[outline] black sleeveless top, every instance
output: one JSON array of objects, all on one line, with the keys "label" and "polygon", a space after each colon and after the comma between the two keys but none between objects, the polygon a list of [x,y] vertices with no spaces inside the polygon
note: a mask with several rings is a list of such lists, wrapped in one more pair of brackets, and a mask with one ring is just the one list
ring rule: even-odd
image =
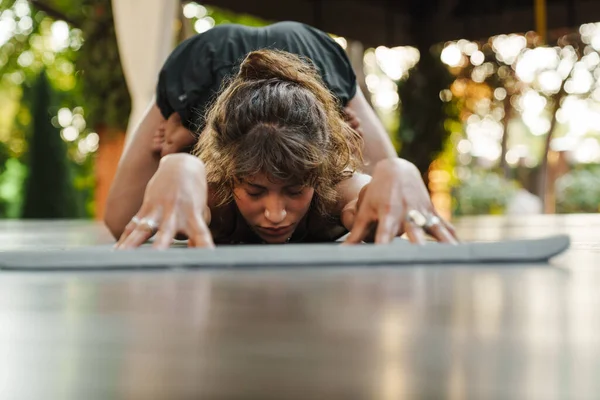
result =
[{"label": "black sleeveless top", "polygon": [[220,25],[204,33],[196,35],[180,43],[167,59],[160,71],[156,94],[156,102],[164,118],[168,118],[173,112],[179,112],[184,126],[193,131],[200,129],[204,126],[204,115],[218,94],[224,81],[236,73],[240,63],[250,51],[268,48],[286,51],[308,58],[314,63],[325,84],[344,107],[356,93],[356,77],[349,60],[343,48],[324,32],[305,24],[294,22],[282,22],[259,28],[233,24]]}]

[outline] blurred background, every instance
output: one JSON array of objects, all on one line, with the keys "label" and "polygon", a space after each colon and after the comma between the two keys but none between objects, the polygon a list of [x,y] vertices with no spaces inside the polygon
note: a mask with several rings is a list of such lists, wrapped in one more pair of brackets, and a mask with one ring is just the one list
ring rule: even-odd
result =
[{"label": "blurred background", "polygon": [[248,2],[235,0],[198,2],[159,0],[0,0],[0,218],[103,218],[104,200],[128,135],[151,98],[160,66],[175,45],[186,38],[227,22],[258,26],[281,20],[299,20],[329,32],[348,53],[358,75],[360,85],[386,127],[400,155],[419,166],[436,206],[445,217],[490,214],[590,213],[600,211],[600,22],[600,2],[586,0],[475,1],[471,0],[301,0]]}]

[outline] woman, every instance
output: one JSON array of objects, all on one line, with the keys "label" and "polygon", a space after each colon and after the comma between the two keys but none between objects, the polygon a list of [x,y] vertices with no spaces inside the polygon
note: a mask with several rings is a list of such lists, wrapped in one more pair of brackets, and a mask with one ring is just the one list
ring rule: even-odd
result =
[{"label": "woman", "polygon": [[376,164],[372,177],[357,171],[362,165],[360,136],[343,121],[335,98],[323,83],[314,66],[289,53],[270,50],[252,51],[241,64],[239,72],[217,99],[207,116],[205,128],[199,138],[194,155],[177,154],[164,157],[155,175],[149,183],[142,207],[126,228],[116,246],[123,249],[137,247],[156,233],[154,248],[167,248],[177,234],[187,235],[191,247],[211,247],[215,244],[314,242],[333,241],[350,232],[347,243],[357,243],[366,239],[385,244],[405,231],[413,242],[422,243],[424,230],[443,242],[456,243],[453,230],[436,215],[430,202],[421,210],[407,209],[402,192],[407,172],[418,173],[413,166],[399,159],[385,159]]},{"label": "woman", "polygon": [[[161,156],[189,150],[198,138],[191,132],[201,132],[204,126],[204,117],[225,82],[235,75],[241,60],[251,51],[264,48],[279,49],[310,59],[314,64],[327,89],[332,92],[340,108],[360,122],[360,132],[364,138],[365,172],[370,173],[376,161],[397,156],[385,130],[357,86],[355,74],[343,49],[325,33],[306,25],[294,22],[283,22],[260,28],[255,28],[232,24],[219,26],[182,42],[171,54],[161,70],[156,91],[156,98],[130,139],[121,160],[107,200],[105,219],[106,225],[116,238],[120,236],[125,226],[140,207],[147,184],[157,170]],[[420,176],[415,176],[415,185],[423,185]]]}]

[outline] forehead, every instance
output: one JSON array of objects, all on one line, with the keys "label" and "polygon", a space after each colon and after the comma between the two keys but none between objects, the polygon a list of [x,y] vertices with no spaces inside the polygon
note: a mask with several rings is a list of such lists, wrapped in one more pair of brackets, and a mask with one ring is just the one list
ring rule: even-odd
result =
[{"label": "forehead", "polygon": [[266,174],[260,173],[262,174],[258,174],[243,178],[241,181],[242,183],[252,185],[256,185],[272,189],[293,186],[301,185],[301,183],[293,181],[288,181],[277,179],[271,177]]}]

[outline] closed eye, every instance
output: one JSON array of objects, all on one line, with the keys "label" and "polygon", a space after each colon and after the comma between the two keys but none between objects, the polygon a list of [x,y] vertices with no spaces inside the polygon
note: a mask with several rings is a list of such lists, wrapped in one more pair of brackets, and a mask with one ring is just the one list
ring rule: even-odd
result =
[{"label": "closed eye", "polygon": [[247,195],[253,198],[257,198],[261,197],[264,193],[264,191],[250,191],[246,190]]},{"label": "closed eye", "polygon": [[303,188],[290,188],[286,190],[287,194],[292,197],[297,197],[302,195],[304,191]]}]

